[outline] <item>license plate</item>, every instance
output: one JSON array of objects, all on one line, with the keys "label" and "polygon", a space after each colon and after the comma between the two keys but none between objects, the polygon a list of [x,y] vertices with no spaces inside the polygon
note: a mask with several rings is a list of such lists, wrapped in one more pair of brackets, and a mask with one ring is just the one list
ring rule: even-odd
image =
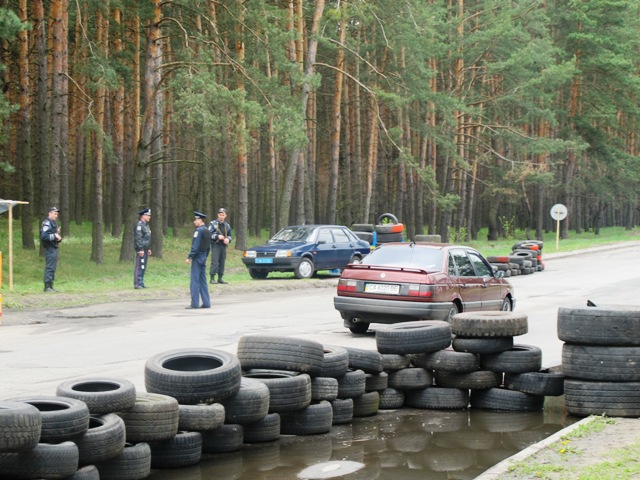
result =
[{"label": "license plate", "polygon": [[273,258],[256,258],[255,261],[256,264],[272,264],[273,262]]},{"label": "license plate", "polygon": [[400,290],[400,285],[394,284],[367,283],[365,286],[365,292],[370,293],[387,294],[394,295],[398,295]]}]

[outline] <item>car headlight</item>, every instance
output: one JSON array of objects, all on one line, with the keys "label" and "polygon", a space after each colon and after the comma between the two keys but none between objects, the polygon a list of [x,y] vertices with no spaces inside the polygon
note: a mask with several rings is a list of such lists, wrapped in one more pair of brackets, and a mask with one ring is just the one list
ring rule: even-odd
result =
[{"label": "car headlight", "polygon": [[290,257],[291,255],[291,251],[289,250],[278,250],[275,256],[278,257]]},{"label": "car headlight", "polygon": [[257,254],[257,252],[255,251],[245,251],[244,254],[245,257],[248,258],[256,258]]}]

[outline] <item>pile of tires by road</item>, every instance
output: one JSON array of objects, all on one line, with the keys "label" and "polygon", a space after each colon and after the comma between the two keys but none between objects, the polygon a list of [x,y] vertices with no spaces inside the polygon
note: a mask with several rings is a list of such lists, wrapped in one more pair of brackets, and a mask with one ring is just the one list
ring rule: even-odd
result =
[{"label": "pile of tires by road", "polygon": [[502,256],[488,256],[487,261],[493,266],[499,270],[504,272],[504,277],[533,274],[544,270],[544,264],[542,260],[542,254],[543,242],[534,240],[525,240],[517,242],[513,245],[511,254]]},{"label": "pile of tires by road", "polygon": [[439,321],[408,322],[388,326],[376,332],[376,350],[323,345],[308,339],[254,334],[240,337],[236,355],[216,349],[198,348],[171,350],[148,358],[144,372],[146,392],[139,392],[129,380],[105,377],[68,380],[59,385],[54,396],[21,397],[0,402],[0,471],[4,478],[141,479],[150,475],[151,469],[183,468],[199,462],[204,452],[221,454],[236,451],[245,444],[277,441],[281,435],[310,435],[328,433],[334,425],[353,422],[355,418],[375,415],[381,409],[415,408],[441,410],[483,409],[499,411],[537,411],[543,408],[544,397],[563,394],[563,375],[541,370],[542,354],[538,347],[514,344],[514,337],[528,332],[527,315],[513,312],[479,312],[456,314],[451,324]]},{"label": "pile of tires by road", "polygon": [[581,416],[594,415],[603,415],[625,417],[640,417],[640,308],[629,306],[588,306],[584,308],[560,308],[558,312],[558,338],[564,342],[562,353],[562,367],[565,378],[565,402],[567,410],[572,414]]},{"label": "pile of tires by road", "polygon": [[351,229],[361,240],[367,241],[373,246],[385,243],[396,242],[400,242],[404,241],[404,225],[398,221],[397,217],[390,213],[384,213],[378,217],[377,224],[352,224]]}]

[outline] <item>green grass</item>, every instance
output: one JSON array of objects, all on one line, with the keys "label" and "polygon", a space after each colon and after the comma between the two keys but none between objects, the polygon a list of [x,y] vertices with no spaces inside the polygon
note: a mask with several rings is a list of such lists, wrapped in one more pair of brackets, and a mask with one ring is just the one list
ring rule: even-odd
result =
[{"label": "green grass", "polygon": [[[186,226],[178,231],[178,235],[165,238],[163,245],[163,259],[151,256],[145,281],[151,288],[147,291],[133,291],[133,261],[124,263],[118,262],[121,239],[104,235],[104,263],[99,265],[90,261],[91,249],[91,224],[73,225],[71,235],[65,237],[60,247],[60,256],[55,285],[64,295],[43,294],[43,281],[44,259],[39,256],[39,250],[26,250],[22,248],[20,223],[14,220],[13,231],[13,292],[9,287],[9,259],[7,218],[3,215],[0,219],[0,250],[3,254],[2,269],[2,285],[3,305],[8,308],[31,308],[44,305],[55,306],[81,305],[90,302],[113,301],[114,297],[123,299],[148,298],[171,298],[188,293],[190,267],[184,262],[190,248],[192,227]],[[640,227],[628,232],[621,228],[603,228],[599,236],[589,232],[578,235],[571,233],[570,238],[561,240],[559,252],[593,247],[599,245],[640,239]],[[229,247],[227,259],[225,279],[235,286],[252,282],[241,260],[242,252]],[[483,241],[473,241],[468,243],[486,255],[504,255],[509,253],[514,242],[526,238],[521,231],[517,237],[493,242]],[[545,236],[543,252],[555,252],[555,232]],[[268,237],[266,230],[261,237],[250,237],[249,246],[264,243]],[[293,278],[293,273],[273,273],[268,277]],[[486,238],[486,231],[480,231],[479,238]],[[37,225],[32,232],[37,233]]]}]

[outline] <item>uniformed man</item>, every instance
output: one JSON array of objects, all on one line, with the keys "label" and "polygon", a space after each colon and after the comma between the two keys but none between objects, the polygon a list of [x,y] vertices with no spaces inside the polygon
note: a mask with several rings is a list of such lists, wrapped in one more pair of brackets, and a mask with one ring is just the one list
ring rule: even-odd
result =
[{"label": "uniformed man", "polygon": [[[210,299],[206,275],[206,268],[207,258],[210,248],[210,235],[205,223],[206,215],[199,212],[194,211],[194,222],[195,230],[193,236],[191,249],[186,260],[186,264],[191,264],[190,290],[191,296],[191,303],[186,309],[205,308],[210,308]],[[202,299],[202,305],[200,305],[200,299]]]},{"label": "uniformed man", "polygon": [[147,288],[144,282],[144,277],[148,263],[148,257],[153,254],[150,248],[151,242],[151,231],[148,223],[151,218],[151,208],[146,208],[139,212],[139,220],[136,225],[134,231],[135,268],[134,269],[134,288],[137,289]]},{"label": "uniformed man", "polygon": [[59,244],[62,240],[60,228],[57,224],[59,209],[55,207],[51,207],[48,212],[48,216],[42,223],[40,231],[40,236],[43,247],[45,251],[44,292],[58,292],[54,287],[55,272],[57,267],[58,255],[58,248]]},{"label": "uniformed man", "polygon": [[217,283],[222,284],[229,283],[223,280],[226,257],[227,245],[232,241],[232,230],[230,225],[226,220],[227,212],[225,208],[219,208],[217,219],[210,223],[209,229],[211,236],[211,256],[212,254],[210,269],[210,284],[216,283],[214,275],[218,275]]}]

